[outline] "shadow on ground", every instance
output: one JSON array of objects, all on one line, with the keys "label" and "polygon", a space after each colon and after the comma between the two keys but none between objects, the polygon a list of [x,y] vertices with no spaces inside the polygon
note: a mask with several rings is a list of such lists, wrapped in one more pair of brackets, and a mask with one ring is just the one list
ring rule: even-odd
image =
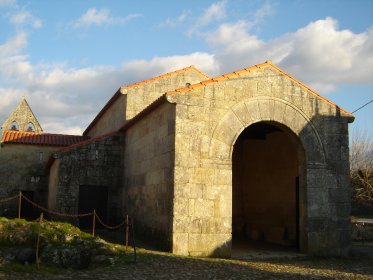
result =
[{"label": "shadow on ground", "polygon": [[[181,257],[167,253],[163,253],[151,250],[148,246],[144,246],[144,243],[136,242],[142,248],[138,250],[137,263],[118,262],[113,265],[102,267],[97,267],[86,270],[60,271],[53,275],[42,275],[36,272],[28,273],[21,273],[11,272],[10,274],[0,273],[0,279],[18,280],[31,279],[35,280],[58,279],[101,279],[105,280],[128,279],[245,279],[373,279],[373,261],[364,258],[348,259],[324,258],[312,258],[307,256],[287,258],[286,257],[269,259],[246,259],[242,260],[234,259],[225,259],[203,258]],[[109,241],[123,244],[125,239],[123,232],[104,232],[98,231],[97,234],[101,237]],[[129,254],[133,253],[130,249]]]},{"label": "shadow on ground", "polygon": [[125,263],[119,262],[110,266],[94,268],[86,270],[79,270],[64,272],[60,272],[56,275],[41,275],[37,273],[28,273],[30,274],[12,272],[9,274],[0,274],[0,279],[18,280],[31,279],[37,280],[56,279],[106,279],[110,280],[123,279],[373,279],[373,264],[370,260],[352,259],[338,259],[322,258],[257,260],[253,261],[204,258],[178,257],[167,253],[161,253],[143,249],[140,249],[138,253],[138,259],[137,263]]}]

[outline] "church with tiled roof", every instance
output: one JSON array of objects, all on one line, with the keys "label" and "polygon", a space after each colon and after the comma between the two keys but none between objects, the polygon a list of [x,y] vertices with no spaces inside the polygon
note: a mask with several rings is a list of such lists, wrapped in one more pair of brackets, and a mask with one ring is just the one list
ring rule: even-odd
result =
[{"label": "church with tiled roof", "polygon": [[[12,115],[3,125],[2,147],[0,151],[0,166],[2,175],[0,190],[3,196],[19,190],[34,192],[34,199],[53,211],[71,214],[87,213],[94,210],[108,224],[118,223],[128,213],[136,225],[138,234],[158,247],[179,255],[230,257],[233,249],[248,244],[270,244],[312,255],[344,256],[348,251],[350,243],[350,198],[348,124],[354,121],[354,116],[319,94],[269,61],[213,78],[192,66],[119,88],[86,128],[82,136],[54,135],[44,133],[32,113],[29,119],[19,120]],[[91,219],[68,220],[84,228],[91,227]]]}]

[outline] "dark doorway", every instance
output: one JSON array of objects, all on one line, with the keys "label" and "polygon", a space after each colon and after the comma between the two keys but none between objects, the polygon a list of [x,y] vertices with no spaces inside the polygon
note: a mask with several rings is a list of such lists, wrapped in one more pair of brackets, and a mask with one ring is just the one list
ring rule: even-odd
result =
[{"label": "dark doorway", "polygon": [[[33,205],[24,199],[22,199],[21,212],[21,218],[28,220],[31,220],[36,218],[37,216],[37,214]],[[22,195],[29,199],[29,200],[34,201],[34,191],[24,191],[26,190],[22,191]]]},{"label": "dark doorway", "polygon": [[[94,209],[97,214],[104,223],[107,219],[107,210],[108,192],[108,188],[104,186],[95,186],[83,185],[79,187],[79,213],[86,213],[93,212]],[[85,229],[92,228],[92,216],[85,217],[81,217],[79,220],[79,225],[81,229]],[[101,227],[100,223],[96,222],[96,229]]]},{"label": "dark doorway", "polygon": [[300,193],[300,176],[302,176],[302,164],[300,143],[298,138],[288,128],[273,122],[261,122],[252,125],[245,129],[238,138],[234,146],[232,160],[233,182],[232,224],[233,248],[238,244],[266,244],[266,246],[271,244],[275,247],[294,248],[299,249],[300,219],[299,215]]}]

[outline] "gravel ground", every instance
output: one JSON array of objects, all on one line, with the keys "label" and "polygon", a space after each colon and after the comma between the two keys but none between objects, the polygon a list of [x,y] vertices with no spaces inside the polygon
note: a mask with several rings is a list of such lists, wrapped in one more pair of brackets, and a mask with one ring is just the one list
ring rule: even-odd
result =
[{"label": "gravel ground", "polygon": [[0,271],[0,279],[19,280],[74,279],[116,280],[123,279],[201,279],[205,280],[210,279],[373,279],[373,260],[334,259],[326,258],[301,258],[289,259],[245,261],[239,260],[213,259],[182,257],[177,257],[170,254],[141,250],[139,254],[137,263],[120,263],[110,266],[93,269],[78,271],[70,271],[55,275],[45,275],[13,272],[9,274]]}]

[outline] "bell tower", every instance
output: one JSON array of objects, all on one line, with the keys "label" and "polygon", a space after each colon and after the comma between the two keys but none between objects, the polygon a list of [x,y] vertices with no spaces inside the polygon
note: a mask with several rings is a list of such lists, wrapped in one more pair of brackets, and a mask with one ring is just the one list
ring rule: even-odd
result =
[{"label": "bell tower", "polygon": [[1,125],[2,132],[10,130],[23,131],[41,133],[43,131],[39,123],[24,96],[21,101],[17,107],[10,115],[6,121]]}]

